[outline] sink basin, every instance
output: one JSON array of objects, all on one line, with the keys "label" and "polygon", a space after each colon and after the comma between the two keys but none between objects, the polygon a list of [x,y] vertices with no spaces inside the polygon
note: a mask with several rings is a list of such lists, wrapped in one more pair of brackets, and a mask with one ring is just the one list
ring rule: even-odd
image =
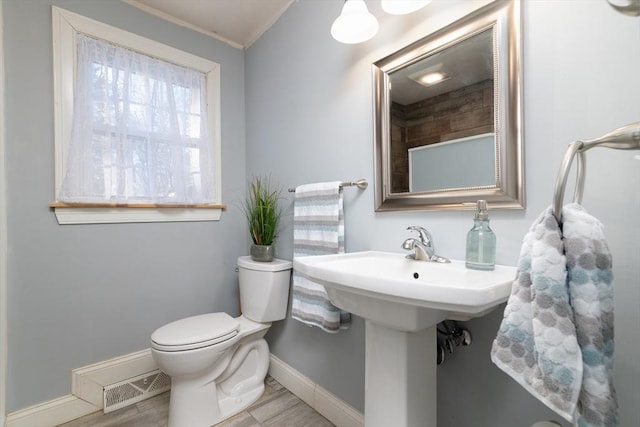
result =
[{"label": "sink basin", "polygon": [[331,302],[336,306],[365,319],[365,427],[437,427],[437,380],[436,361],[437,339],[436,324],[445,319],[465,320],[485,314],[507,299],[516,275],[516,267],[498,266],[492,271],[466,270],[464,262],[436,263],[407,259],[403,254],[368,251],[343,254],[294,258],[293,265],[295,270],[324,285]]},{"label": "sink basin", "polygon": [[407,259],[403,254],[371,251],[342,254],[304,257],[295,257],[294,268],[310,278],[324,285],[333,304],[340,308],[378,324],[404,331],[416,331],[432,326],[445,319],[466,320],[483,315],[508,299],[516,272],[515,267],[497,265],[493,271],[472,270],[465,268],[464,261],[454,260],[450,263],[436,263]]}]

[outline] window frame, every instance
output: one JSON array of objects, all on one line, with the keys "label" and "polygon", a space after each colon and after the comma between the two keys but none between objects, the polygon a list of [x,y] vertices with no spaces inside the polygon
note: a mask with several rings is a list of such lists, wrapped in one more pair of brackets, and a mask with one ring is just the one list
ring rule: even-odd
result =
[{"label": "window frame", "polygon": [[60,224],[111,223],[184,221],[218,221],[225,206],[221,202],[222,177],[221,169],[220,88],[220,65],[210,60],[60,8],[52,5],[54,101],[55,191],[56,197],[63,182],[66,168],[66,159],[72,131],[74,90],[76,63],[76,34],[81,33],[107,41],[159,59],[202,72],[206,76],[208,132],[212,141],[212,154],[216,157],[213,162],[216,200],[212,205],[181,205],[177,206],[153,204],[145,205],[100,204],[91,205],[54,202],[50,204]]}]

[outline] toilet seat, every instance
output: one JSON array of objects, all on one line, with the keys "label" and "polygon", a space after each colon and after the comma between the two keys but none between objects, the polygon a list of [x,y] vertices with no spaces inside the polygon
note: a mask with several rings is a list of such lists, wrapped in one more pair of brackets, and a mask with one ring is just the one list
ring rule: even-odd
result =
[{"label": "toilet seat", "polygon": [[215,345],[234,338],[238,334],[239,326],[239,322],[224,312],[219,313],[212,313],[200,315],[178,320],[168,324],[156,330],[152,335],[151,339],[153,348],[163,351],[168,351],[172,352],[190,350]]}]

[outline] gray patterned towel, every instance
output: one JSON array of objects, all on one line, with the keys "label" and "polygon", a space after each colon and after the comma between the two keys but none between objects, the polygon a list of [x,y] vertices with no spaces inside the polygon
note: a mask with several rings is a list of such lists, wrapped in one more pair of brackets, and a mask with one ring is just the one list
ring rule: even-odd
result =
[{"label": "gray patterned towel", "polygon": [[602,224],[576,203],[564,207],[562,231],[550,207],[538,217],[525,236],[518,265],[518,271],[500,328],[491,350],[492,361],[538,399],[569,421],[580,427],[602,426],[613,427],[618,425],[617,405],[613,385],[613,300],[611,257],[604,236]]}]

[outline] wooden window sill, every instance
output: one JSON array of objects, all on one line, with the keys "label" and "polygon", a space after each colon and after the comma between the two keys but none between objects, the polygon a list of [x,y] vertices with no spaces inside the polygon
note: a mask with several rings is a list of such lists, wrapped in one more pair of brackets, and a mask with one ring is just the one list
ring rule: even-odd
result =
[{"label": "wooden window sill", "polygon": [[203,204],[199,205],[183,204],[154,204],[132,203],[66,203],[57,201],[49,204],[49,207],[54,209],[58,223],[62,225],[67,224],[127,223],[158,222],[183,222],[206,221],[220,221],[222,210],[227,209],[225,204]]},{"label": "wooden window sill", "polygon": [[157,204],[135,203],[95,203],[73,202],[62,202],[56,201],[50,203],[48,207],[55,208],[144,208],[153,209],[170,208],[193,209],[226,209],[226,205],[222,204]]}]

